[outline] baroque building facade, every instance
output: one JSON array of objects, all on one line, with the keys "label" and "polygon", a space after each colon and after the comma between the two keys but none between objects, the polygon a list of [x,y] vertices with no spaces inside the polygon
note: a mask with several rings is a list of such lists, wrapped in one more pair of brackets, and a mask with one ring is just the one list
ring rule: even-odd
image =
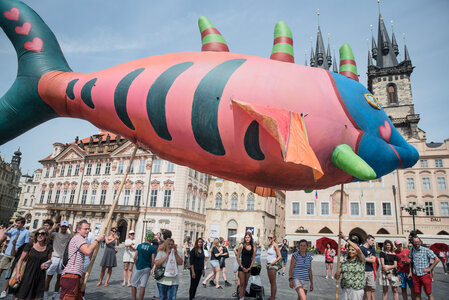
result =
[{"label": "baroque building facade", "polygon": [[[344,233],[361,242],[368,234],[374,235],[380,244],[387,238],[392,239],[398,237],[406,239],[413,230],[413,217],[400,207],[412,203],[420,203],[425,209],[415,216],[415,227],[425,243],[442,242],[449,242],[449,195],[447,187],[447,176],[449,169],[449,138],[442,143],[428,143],[424,131],[418,127],[420,116],[415,113],[410,78],[414,68],[406,45],[404,45],[403,61],[398,62],[399,47],[394,32],[390,38],[381,15],[379,13],[377,43],[372,37],[372,48],[368,54],[368,88],[376,97],[393,124],[410,144],[417,148],[421,159],[414,167],[407,169],[400,169],[379,179],[368,182],[351,183],[344,186],[343,222],[342,227]],[[302,192],[286,192],[286,224],[287,238],[291,241],[307,238],[312,242],[323,236],[336,237],[338,233],[338,220],[340,201],[340,187],[337,186],[309,194]],[[311,66],[330,69],[330,55],[325,55],[320,29],[318,29],[317,44],[316,50],[311,52]],[[317,64],[318,55],[327,59],[327,63]],[[336,63],[334,57],[334,68]]]},{"label": "baroque building facade", "polygon": [[246,231],[250,231],[253,235],[254,239],[263,245],[268,243],[267,236],[274,233],[278,240],[283,238],[285,234],[285,194],[281,191],[276,191],[275,197],[262,197],[252,192],[240,184],[214,177],[212,177],[209,184],[207,201],[206,202],[206,237],[215,238],[222,237],[229,242],[231,246],[237,245],[243,237]]},{"label": "baroque building facade", "polygon": [[[134,145],[118,135],[100,130],[99,134],[80,140],[76,138],[74,142],[67,144],[55,143],[53,153],[40,161],[43,165],[42,172],[31,210],[31,221],[36,228],[40,227],[45,219],[51,218],[57,222],[67,220],[72,225],[84,218],[91,223],[91,227],[95,234],[99,232],[116,195],[130,161]],[[157,232],[167,228],[173,232],[173,238],[180,244],[186,235],[197,237],[203,236],[205,229],[205,200],[207,196],[208,175],[197,172],[188,168],[163,160],[149,151],[139,148],[124,185],[110,226],[117,226],[120,233],[120,242],[125,239],[129,230],[135,230],[137,238],[142,239],[145,232],[150,230]],[[194,197],[197,199],[197,206],[186,208],[185,202]],[[25,205],[18,210],[24,212]],[[22,203],[29,205],[28,201]]]},{"label": "baroque building facade", "polygon": [[10,163],[6,162],[5,157],[0,159],[0,224],[8,224],[13,215],[17,208],[19,203],[19,198],[20,190],[19,183],[21,175],[20,165],[21,159],[22,154],[19,148],[14,154]]}]

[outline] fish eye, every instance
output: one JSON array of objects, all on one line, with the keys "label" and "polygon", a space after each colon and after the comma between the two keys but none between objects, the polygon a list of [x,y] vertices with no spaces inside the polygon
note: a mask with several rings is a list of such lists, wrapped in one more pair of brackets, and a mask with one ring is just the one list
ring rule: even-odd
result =
[{"label": "fish eye", "polygon": [[370,94],[366,94],[364,95],[366,100],[370,105],[371,106],[376,109],[380,110],[380,106],[377,99],[374,95]]}]

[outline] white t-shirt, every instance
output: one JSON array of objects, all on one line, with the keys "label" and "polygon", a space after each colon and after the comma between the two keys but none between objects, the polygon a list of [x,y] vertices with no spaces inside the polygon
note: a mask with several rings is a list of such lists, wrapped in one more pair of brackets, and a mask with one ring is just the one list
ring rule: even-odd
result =
[{"label": "white t-shirt", "polygon": [[[134,262],[134,256],[136,252],[136,250],[134,250],[130,247],[125,247],[125,249],[123,257],[123,262]],[[137,246],[137,242],[133,239],[126,239],[125,241],[125,245],[133,244],[132,245],[135,249]]]}]

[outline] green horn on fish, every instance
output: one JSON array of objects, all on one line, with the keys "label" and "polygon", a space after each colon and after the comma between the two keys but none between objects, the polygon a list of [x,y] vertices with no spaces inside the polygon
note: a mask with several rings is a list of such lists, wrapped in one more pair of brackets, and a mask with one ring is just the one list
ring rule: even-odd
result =
[{"label": "green horn on fish", "polygon": [[354,152],[350,146],[346,144],[342,144],[336,147],[332,155],[332,163],[337,167],[347,173],[359,179],[364,180],[371,180],[376,178],[376,173],[361,157],[354,153]]}]

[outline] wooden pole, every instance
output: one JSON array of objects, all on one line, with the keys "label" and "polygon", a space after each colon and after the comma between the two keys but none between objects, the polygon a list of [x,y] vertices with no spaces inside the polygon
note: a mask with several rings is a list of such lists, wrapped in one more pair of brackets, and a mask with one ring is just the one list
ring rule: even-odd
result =
[{"label": "wooden pole", "polygon": [[[339,233],[342,232],[342,224],[343,204],[343,189],[344,185],[342,183],[341,186],[341,194],[340,201],[339,220]],[[341,266],[340,260],[341,254],[341,239],[339,235],[338,241],[337,260],[337,272],[340,272]],[[338,300],[339,298],[339,291],[340,279],[337,279],[336,282],[336,292],[335,299]]]},{"label": "wooden pole", "polygon": [[[134,149],[129,163],[126,170],[122,181],[116,196],[110,209],[107,217],[102,226],[100,234],[105,234],[113,215],[115,209],[118,203],[122,189],[125,183],[136,154],[138,147],[137,143]],[[80,290],[84,293],[88,279],[90,275],[91,271],[97,255],[100,248],[100,244],[97,244],[94,251],[92,256],[90,262],[87,272],[85,273],[83,283]]]}]

